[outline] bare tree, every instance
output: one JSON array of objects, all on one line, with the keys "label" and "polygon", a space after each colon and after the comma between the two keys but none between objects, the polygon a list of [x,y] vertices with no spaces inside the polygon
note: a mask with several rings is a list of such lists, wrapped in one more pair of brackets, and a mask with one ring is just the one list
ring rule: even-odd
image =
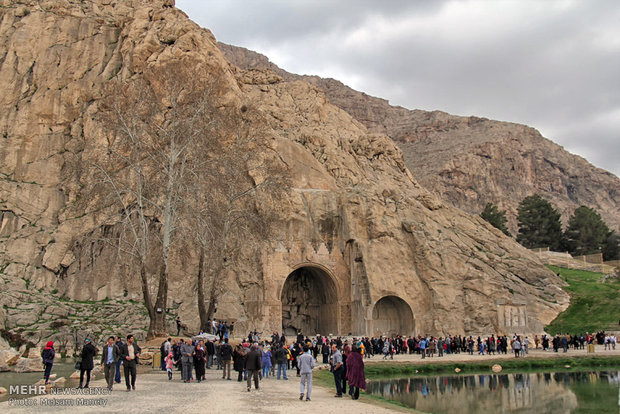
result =
[{"label": "bare tree", "polygon": [[[143,296],[150,320],[147,337],[167,335],[165,318],[168,298],[168,279],[170,271],[170,253],[173,246],[179,244],[179,231],[184,209],[187,205],[188,184],[196,159],[192,153],[198,141],[211,129],[215,111],[216,92],[212,83],[202,81],[195,75],[196,65],[191,62],[177,62],[151,69],[129,81],[112,83],[100,105],[99,119],[108,131],[108,138],[101,152],[105,154],[95,166],[98,184],[93,192],[113,213],[107,221],[120,224],[120,230],[113,240],[121,255],[132,259],[139,272]],[[155,275],[148,275],[148,263],[160,260],[160,265]]]},{"label": "bare tree", "polygon": [[193,210],[191,233],[200,249],[197,276],[197,296],[201,327],[206,327],[207,321],[213,317],[218,299],[224,290],[227,269],[234,269],[242,250],[255,251],[262,241],[268,240],[277,219],[272,210],[261,209],[257,200],[281,200],[290,185],[285,175],[286,167],[272,146],[268,132],[258,112],[243,105],[239,110],[231,109],[218,119],[217,132],[207,135],[215,144],[203,146],[212,150],[200,154],[204,161],[195,172],[194,184],[204,190],[192,192],[196,197],[194,204],[200,207]]}]

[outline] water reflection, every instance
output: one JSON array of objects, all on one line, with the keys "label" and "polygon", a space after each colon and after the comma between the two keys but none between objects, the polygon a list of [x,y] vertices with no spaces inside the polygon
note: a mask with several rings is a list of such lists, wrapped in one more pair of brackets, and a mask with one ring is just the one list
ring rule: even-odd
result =
[{"label": "water reflection", "polygon": [[398,401],[418,410],[437,413],[452,412],[480,412],[486,409],[496,412],[528,412],[565,413],[592,404],[603,413],[606,408],[618,410],[618,389],[620,382],[618,371],[591,372],[520,373],[422,377],[373,381],[368,383],[368,392]]}]

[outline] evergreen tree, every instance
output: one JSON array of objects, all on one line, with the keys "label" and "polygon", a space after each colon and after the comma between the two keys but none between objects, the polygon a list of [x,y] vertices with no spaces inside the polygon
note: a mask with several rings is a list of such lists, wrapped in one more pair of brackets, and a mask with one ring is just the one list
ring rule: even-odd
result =
[{"label": "evergreen tree", "polygon": [[557,212],[549,202],[538,195],[527,196],[519,205],[518,210],[518,224],[519,228],[517,238],[518,242],[527,248],[548,247],[552,250],[558,250],[562,244],[563,235],[559,212]]},{"label": "evergreen tree", "polygon": [[511,236],[511,235],[506,226],[506,222],[505,211],[500,211],[497,206],[490,202],[486,204],[486,205],[480,216],[485,220],[495,227],[502,231],[506,236]]},{"label": "evergreen tree", "polygon": [[610,231],[603,245],[602,249],[603,257],[604,261],[620,260],[620,237],[614,231]]},{"label": "evergreen tree", "polygon": [[565,237],[569,253],[575,256],[592,254],[601,252],[604,245],[610,233],[608,226],[603,221],[598,213],[591,208],[584,206],[580,206],[575,210],[573,215],[570,219],[565,233]]}]

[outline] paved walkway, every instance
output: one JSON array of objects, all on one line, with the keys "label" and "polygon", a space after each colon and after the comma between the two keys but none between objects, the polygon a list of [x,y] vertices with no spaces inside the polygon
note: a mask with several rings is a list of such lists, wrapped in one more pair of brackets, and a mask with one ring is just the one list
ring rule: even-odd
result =
[{"label": "paved walkway", "polygon": [[[117,384],[111,395],[87,396],[80,395],[62,396],[57,395],[39,396],[28,399],[31,403],[36,402],[37,406],[9,406],[8,402],[0,403],[0,412],[14,413],[53,412],[89,413],[166,412],[170,413],[203,411],[211,413],[278,413],[309,412],[330,413],[334,412],[345,413],[389,413],[393,411],[357,400],[353,401],[349,397],[335,398],[333,390],[324,387],[314,386],[310,402],[299,401],[299,378],[295,377],[295,373],[286,381],[269,378],[260,382],[260,389],[247,392],[246,382],[237,382],[236,377],[231,381],[221,380],[221,371],[207,370],[206,382],[184,384],[180,379],[180,373],[175,373],[173,381],[168,381],[166,372],[156,371],[138,375],[136,391],[126,393],[124,384]],[[47,399],[69,399],[73,405],[53,407],[41,405]],[[88,400],[107,400],[106,406],[77,406],[79,397]],[[104,380],[91,381],[91,387],[105,387]]]},{"label": "paved walkway", "polygon": [[[361,400],[353,401],[346,397],[339,399],[334,397],[334,389],[314,386],[311,402],[299,401],[299,379],[295,377],[295,372],[287,381],[270,378],[261,381],[259,390],[247,391],[246,382],[221,380],[221,371],[207,370],[207,382],[185,384],[180,381],[180,373],[176,372],[172,381],[168,381],[166,372],[156,371],[139,374],[137,382],[137,391],[127,393],[123,384],[116,385],[111,395],[88,396],[80,395],[59,395],[39,396],[28,399],[31,404],[36,402],[36,406],[9,406],[8,402],[0,403],[0,412],[17,413],[46,412],[105,413],[136,412],[179,412],[189,410],[204,410],[215,413],[287,413],[305,411],[324,413],[389,413],[395,410],[370,404]],[[458,354],[439,358],[428,358],[423,360],[417,355],[397,355],[392,362],[423,363],[432,363],[466,361],[479,361],[489,359],[513,359],[514,355],[490,356]],[[552,358],[566,356],[585,356],[586,352],[582,350],[557,353],[539,350],[531,350],[529,357]],[[77,406],[80,397],[87,402],[106,400],[106,406]],[[71,405],[57,406],[42,406],[45,399],[49,401],[67,399]],[[602,346],[597,346],[595,355],[620,355],[620,346],[614,351],[604,351]],[[382,364],[381,355],[364,361],[373,364]],[[100,379],[92,382],[91,387],[104,387],[104,381]]]}]

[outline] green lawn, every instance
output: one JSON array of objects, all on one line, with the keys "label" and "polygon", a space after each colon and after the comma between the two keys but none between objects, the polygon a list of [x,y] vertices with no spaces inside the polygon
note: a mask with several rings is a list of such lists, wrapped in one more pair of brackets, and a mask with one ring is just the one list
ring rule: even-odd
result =
[{"label": "green lawn", "polygon": [[604,275],[600,273],[562,268],[554,266],[547,266],[553,271],[560,274],[563,279],[570,285],[564,289],[571,295],[570,306],[546,327],[546,331],[553,335],[557,333],[568,333],[575,334],[600,331],[619,330],[620,310],[620,283],[617,279],[613,282],[602,282]]}]

